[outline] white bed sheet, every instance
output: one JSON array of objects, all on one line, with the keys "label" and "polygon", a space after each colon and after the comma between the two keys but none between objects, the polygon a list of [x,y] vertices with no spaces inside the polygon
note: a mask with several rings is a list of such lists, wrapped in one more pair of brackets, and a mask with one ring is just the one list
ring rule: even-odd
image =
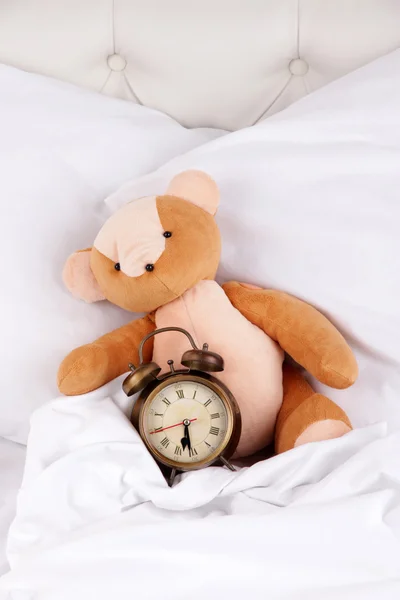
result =
[{"label": "white bed sheet", "polygon": [[341,439],[307,445],[234,473],[218,466],[183,476],[171,490],[119,406],[128,410],[120,379],[102,389],[74,399],[60,398],[38,410],[33,416],[24,481],[18,504],[18,515],[11,529],[8,552],[13,570],[0,581],[0,592],[9,600],[86,600],[90,596],[100,600],[138,598],[142,600],[202,600],[206,597],[225,599],[284,600],[394,600],[400,596],[400,433],[387,434],[386,424],[379,424],[352,432]]},{"label": "white bed sheet", "polygon": [[[19,497],[17,517],[11,529],[8,551],[13,570],[0,581],[0,590],[11,600],[79,600],[95,594],[97,599],[151,598],[204,598],[207,594],[223,598],[284,598],[288,600],[398,599],[400,593],[400,442],[398,402],[399,386],[398,306],[395,302],[398,276],[387,276],[395,261],[386,261],[383,273],[378,262],[358,255],[365,270],[379,285],[365,291],[366,276],[359,281],[362,303],[344,312],[345,302],[323,295],[333,290],[309,288],[310,300],[326,309],[352,339],[361,360],[362,373],[348,408],[354,409],[359,429],[341,439],[303,447],[234,474],[219,468],[185,475],[171,491],[119,407],[126,412],[127,402],[119,388],[120,379],[103,389],[79,398],[59,399],[37,411],[33,418],[23,488]],[[333,168],[369,170],[378,192],[360,176],[355,179],[354,197],[364,209],[370,207],[375,231],[375,207],[382,219],[387,218],[381,246],[388,255],[389,242],[398,204],[391,200],[398,181],[399,131],[399,52],[371,67],[355,75],[351,89],[345,81],[313,98],[318,115],[313,132],[320,145],[318,153],[334,152]],[[211,171],[226,194],[237,201],[237,209],[250,193],[264,206],[270,200],[270,223],[285,199],[276,202],[278,191],[284,189],[290,198],[301,189],[301,206],[311,198],[315,176],[315,148],[309,156],[311,114],[300,115],[307,102],[272,120],[272,137],[268,136],[270,124],[235,135],[172,163],[157,175],[168,179],[174,171],[193,166]],[[323,129],[326,94],[336,94],[342,102],[356,105],[356,96],[362,85],[376,89],[365,107],[362,120],[344,119],[346,107],[337,103],[335,124],[330,113]],[[293,293],[304,293],[302,265],[296,266],[293,254],[280,264],[272,251],[276,268],[263,276],[274,283],[282,273]],[[8,524],[12,514],[18,469],[4,469],[4,524]],[[326,201],[334,191],[331,179],[348,190],[348,178],[334,179],[327,168],[324,182],[325,204],[319,218],[333,228]],[[297,133],[307,132],[308,138],[301,154],[297,141],[289,154],[282,142],[283,132],[292,137],[298,109]],[[388,305],[380,320],[364,318],[368,300],[376,308],[376,298]],[[335,141],[348,144],[360,143],[350,163]],[[257,161],[248,148],[260,149],[266,131],[266,149]],[[367,426],[382,411],[390,423]],[[322,274],[319,255],[307,264]],[[284,245],[287,214],[283,227],[276,239]],[[321,161],[318,173],[321,180],[329,161]],[[298,225],[298,214],[292,206],[293,233]],[[236,141],[245,144],[237,150],[238,163],[234,162]],[[342,285],[343,290],[354,300],[354,290]],[[16,460],[22,469],[22,454],[8,462]],[[243,264],[243,272],[249,275],[248,262]],[[327,145],[329,127],[334,139]],[[3,456],[14,455],[10,445]],[[314,212],[320,193],[316,189]],[[145,185],[154,186],[151,176]],[[232,200],[225,215],[232,212]],[[127,189],[129,195],[140,187]],[[382,211],[382,203],[392,210]],[[243,148],[249,160],[243,161]],[[371,162],[363,160],[366,151]],[[287,165],[293,168],[289,179]],[[260,180],[265,171],[268,180]]]},{"label": "white bed sheet", "polygon": [[15,515],[17,494],[22,480],[26,451],[26,447],[16,443],[0,438],[0,576],[9,569],[8,562],[6,558],[6,541],[9,527]]}]

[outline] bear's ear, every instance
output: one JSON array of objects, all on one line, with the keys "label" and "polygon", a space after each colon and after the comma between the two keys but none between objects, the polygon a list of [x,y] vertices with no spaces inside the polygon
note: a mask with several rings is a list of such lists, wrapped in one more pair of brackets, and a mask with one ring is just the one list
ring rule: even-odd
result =
[{"label": "bear's ear", "polygon": [[105,299],[105,297],[100,289],[90,266],[91,248],[83,250],[77,251],[68,258],[63,270],[63,280],[67,288],[75,298],[81,299],[89,303],[91,303]]},{"label": "bear's ear", "polygon": [[216,183],[209,175],[204,172],[195,170],[187,170],[175,176],[170,183],[167,190],[167,194],[187,200],[211,214],[215,216],[219,202],[219,191]]}]

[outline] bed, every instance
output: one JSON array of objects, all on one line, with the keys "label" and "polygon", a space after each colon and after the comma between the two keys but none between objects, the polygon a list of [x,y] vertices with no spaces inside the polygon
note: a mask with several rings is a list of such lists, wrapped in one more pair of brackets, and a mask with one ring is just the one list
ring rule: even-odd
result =
[{"label": "bed", "polygon": [[[400,217],[395,199],[400,170],[400,3],[396,0],[219,0],[185,1],[137,0],[0,2],[0,167],[6,223],[3,233],[1,277],[9,282],[2,296],[3,341],[0,412],[0,574],[7,572],[6,539],[21,483],[32,414],[32,436],[17,519],[9,541],[8,556],[16,568],[3,582],[5,592],[16,598],[22,583],[40,598],[80,597],[72,584],[67,597],[55,591],[63,549],[53,560],[49,551],[36,559],[32,547],[54,544],[54,531],[65,536],[62,523],[78,521],[93,533],[86,547],[78,545],[80,533],[65,542],[65,552],[79,552],[86,567],[82,588],[87,594],[93,579],[90,562],[96,547],[96,535],[110,545],[116,540],[130,553],[119,522],[129,506],[155,505],[158,520],[169,510],[203,519],[223,514],[257,512],[261,505],[270,507],[263,517],[275,543],[287,525],[284,517],[270,518],[276,507],[292,504],[289,522],[299,540],[310,536],[302,567],[306,576],[295,570],[293,587],[282,582],[284,564],[294,569],[301,543],[289,555],[283,540],[267,558],[276,570],[267,593],[285,592],[287,598],[395,598],[400,594],[397,532],[399,469],[393,457],[399,448],[400,346],[399,281],[397,227]],[[209,171],[221,187],[224,203],[219,218],[225,244],[219,277],[221,281],[232,277],[283,288],[316,304],[340,327],[352,345],[361,368],[360,382],[350,394],[332,397],[347,410],[358,429],[343,446],[330,442],[317,457],[308,448],[284,462],[278,456],[266,470],[209,484],[210,508],[202,510],[190,499],[207,485],[201,476],[183,484],[181,498],[167,496],[135,441],[129,456],[145,463],[150,471],[139,497],[120,498],[121,490],[116,486],[112,500],[97,479],[98,504],[79,496],[80,510],[71,518],[71,505],[54,488],[57,477],[72,486],[71,471],[62,467],[49,489],[38,484],[46,478],[45,466],[82,450],[73,430],[61,429],[60,439],[41,439],[65,410],[55,384],[56,367],[69,349],[127,321],[127,315],[112,307],[81,307],[66,295],[59,276],[68,253],[87,244],[107,215],[131,198],[161,191],[174,173],[193,167]],[[265,245],[264,228],[268,229],[267,255],[273,255],[275,266],[260,266],[249,254],[239,257],[235,240],[252,236],[253,252]],[[258,581],[244,548],[236,558],[227,553],[232,565],[246,565],[234,591],[245,589],[250,577]],[[106,416],[122,403],[118,381],[100,395]],[[338,569],[338,579],[312,549],[328,539],[334,551],[325,558]],[[267,208],[271,225],[260,224],[242,209],[249,192],[257,215]],[[327,250],[316,258],[313,243],[316,228],[332,248],[342,247],[342,254]],[[142,548],[154,553],[157,536],[150,523],[148,543],[145,528],[137,534]],[[297,262],[287,252],[302,218],[301,252]],[[358,540],[339,556],[335,553],[352,522]],[[326,527],[326,518],[336,501],[342,509],[333,517],[343,521],[336,533]],[[297,515],[307,523],[315,505],[318,524],[311,533],[301,528]],[[197,521],[192,527],[206,568],[206,546]],[[129,525],[150,522],[152,514],[141,507]],[[315,282],[323,269],[340,275],[340,293],[326,275]],[[254,537],[251,558],[262,569],[257,552],[265,552]],[[212,521],[231,546],[229,526]],[[346,568],[358,552],[360,562],[350,575]],[[117,422],[114,436],[122,441],[127,433]],[[103,590],[115,576],[104,567]],[[370,545],[380,546],[380,558],[363,550]],[[72,582],[78,564],[69,564],[65,571]],[[237,533],[255,524],[247,514]],[[49,597],[42,576],[52,567],[55,574],[48,578]],[[70,410],[81,418],[83,409],[77,400]],[[18,559],[25,553],[31,560],[24,571]],[[365,508],[370,528],[356,515]],[[177,513],[164,531],[186,517]],[[164,592],[180,599],[183,587]],[[123,577],[119,598],[132,582]],[[338,498],[330,481],[347,493]],[[36,526],[46,508],[46,526]],[[217,591],[227,598],[226,580]],[[368,463],[382,478],[366,473]],[[223,555],[210,555],[225,568]],[[87,416],[87,427],[102,427]],[[163,576],[168,577],[168,567],[158,562]],[[62,442],[71,437],[74,441],[67,451]],[[92,509],[102,522],[86,517]],[[237,503],[229,508],[231,494],[237,494]],[[109,442],[96,432],[100,446]],[[143,578],[151,576],[143,561]],[[317,566],[306,575],[311,559]],[[243,161],[245,151],[252,157],[248,164]],[[100,453],[91,466],[102,464]]]}]

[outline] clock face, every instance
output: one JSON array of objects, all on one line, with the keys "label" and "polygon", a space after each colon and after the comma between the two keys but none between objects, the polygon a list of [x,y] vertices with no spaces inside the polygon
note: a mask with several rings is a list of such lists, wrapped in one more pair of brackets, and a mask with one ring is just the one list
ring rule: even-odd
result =
[{"label": "clock face", "polygon": [[172,382],[167,380],[150,394],[143,407],[140,422],[141,433],[146,443],[156,456],[168,464],[177,468],[194,468],[211,462],[224,451],[230,439],[232,432],[232,412],[222,390],[220,394],[217,386],[210,385],[199,377],[178,378],[174,377]]}]

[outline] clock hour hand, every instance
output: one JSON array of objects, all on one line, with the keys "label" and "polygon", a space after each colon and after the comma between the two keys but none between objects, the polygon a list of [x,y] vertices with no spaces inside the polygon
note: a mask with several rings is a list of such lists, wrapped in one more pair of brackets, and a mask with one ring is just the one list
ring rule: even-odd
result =
[{"label": "clock hour hand", "polygon": [[185,451],[186,448],[189,444],[189,440],[186,436],[181,439],[181,443],[183,451]]}]

